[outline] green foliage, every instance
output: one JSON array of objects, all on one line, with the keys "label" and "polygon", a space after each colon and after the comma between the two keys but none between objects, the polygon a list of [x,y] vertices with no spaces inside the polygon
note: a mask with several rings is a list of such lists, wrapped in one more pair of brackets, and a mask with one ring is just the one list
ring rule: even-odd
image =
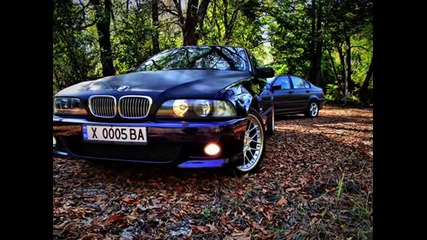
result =
[{"label": "green foliage", "polygon": [[[325,89],[327,101],[338,102],[343,100],[343,83],[347,64],[339,58],[338,49],[344,49],[346,36],[350,37],[351,66],[352,66],[351,78],[356,85],[353,92],[349,92],[347,96],[349,102],[358,102],[357,94],[365,79],[371,61],[373,49],[372,24],[372,2],[368,0],[342,0],[338,1],[328,0],[305,1],[299,0],[235,0],[211,0],[202,24],[198,25],[198,45],[228,45],[241,46],[250,49],[260,61],[261,65],[267,65],[274,68],[277,74],[292,74],[307,78],[311,76],[316,46],[321,50],[320,79],[319,86]],[[61,89],[78,82],[102,77],[102,66],[100,62],[100,52],[94,7],[90,1],[54,0],[53,69],[53,77],[54,93]],[[177,10],[172,1],[159,0],[159,21],[157,26],[153,25],[151,1],[135,1],[113,0],[110,32],[114,67],[119,75],[128,69],[135,68],[153,54],[153,33],[158,29],[160,50],[180,46],[183,42],[182,26],[176,14]],[[372,98],[373,77],[368,85],[368,92]],[[185,15],[186,1],[182,9]],[[312,31],[320,26],[319,31]]]},{"label": "green foliage", "polygon": [[200,44],[217,45],[230,45],[246,47],[260,54],[264,54],[260,47],[263,39],[262,34],[260,18],[261,4],[256,0],[231,1],[217,0],[218,1],[213,1],[208,10],[205,22],[204,22]]},{"label": "green foliage", "polygon": [[336,102],[341,101],[342,95],[342,87],[336,84],[328,84],[326,89],[325,100],[328,102]]},{"label": "green foliage", "polygon": [[82,6],[75,4],[70,1],[54,0],[53,23],[53,87],[54,93],[63,88],[70,85],[94,76],[94,70],[100,60],[93,50],[96,49],[96,43],[90,32],[80,30],[84,27],[85,23],[79,13],[83,10]]},{"label": "green foliage", "polygon": [[123,73],[128,69],[133,68],[140,64],[149,57],[151,56],[151,41],[152,25],[150,24],[151,18],[151,5],[148,3],[132,6],[127,10],[125,2],[116,2],[115,7],[115,11],[116,19],[112,29],[112,40],[114,59],[114,64],[118,73]]}]

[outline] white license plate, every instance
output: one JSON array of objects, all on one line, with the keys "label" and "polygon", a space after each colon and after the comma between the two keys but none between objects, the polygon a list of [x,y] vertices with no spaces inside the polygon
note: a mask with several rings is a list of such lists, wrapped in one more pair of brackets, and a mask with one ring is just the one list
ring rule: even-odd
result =
[{"label": "white license plate", "polygon": [[113,142],[132,143],[138,143],[143,144],[147,143],[147,131],[146,127],[140,127],[118,126],[110,126],[88,125],[83,125],[83,139],[87,141]]}]

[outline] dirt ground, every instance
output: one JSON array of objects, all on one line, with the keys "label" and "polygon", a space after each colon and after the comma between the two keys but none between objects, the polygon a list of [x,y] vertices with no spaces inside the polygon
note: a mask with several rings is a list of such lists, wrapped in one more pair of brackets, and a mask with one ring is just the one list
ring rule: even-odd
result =
[{"label": "dirt ground", "polygon": [[150,168],[134,164],[112,163],[94,163],[82,160],[68,160],[53,158],[53,239],[251,239],[372,239],[373,153],[373,109],[327,107],[321,110],[318,118],[310,119],[298,115],[276,118],[276,134],[267,140],[265,157],[260,172],[241,177],[233,176],[222,170],[191,170]]}]

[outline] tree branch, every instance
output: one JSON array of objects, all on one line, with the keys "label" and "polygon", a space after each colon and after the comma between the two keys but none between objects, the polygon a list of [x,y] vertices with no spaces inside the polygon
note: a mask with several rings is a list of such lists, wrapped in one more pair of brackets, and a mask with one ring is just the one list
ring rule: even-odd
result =
[{"label": "tree branch", "polygon": [[371,51],[370,50],[363,46],[352,46],[349,48],[361,48],[367,51]]},{"label": "tree branch", "polygon": [[158,1],[160,2],[162,6],[158,8],[160,9],[159,10],[163,11],[162,12],[163,15],[163,12],[166,12],[178,17],[179,17],[178,13],[171,8],[173,7],[167,6],[166,5],[163,1]]},{"label": "tree branch", "polygon": [[181,0],[173,0],[174,3],[177,10],[179,21],[180,22],[183,27],[185,23],[185,21],[182,10],[181,5]]},{"label": "tree branch", "polygon": [[92,26],[96,24],[97,22],[98,21],[94,21],[94,22],[86,24],[87,25],[80,26],[73,29],[79,31],[80,31]]}]

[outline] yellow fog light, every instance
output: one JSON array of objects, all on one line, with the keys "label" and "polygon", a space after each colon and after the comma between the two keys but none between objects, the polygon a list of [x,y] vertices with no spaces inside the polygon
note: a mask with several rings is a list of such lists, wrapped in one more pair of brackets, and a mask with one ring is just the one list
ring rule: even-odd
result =
[{"label": "yellow fog light", "polygon": [[210,156],[214,156],[219,154],[221,150],[221,148],[215,143],[210,143],[206,145],[204,149],[205,154],[209,155]]}]

